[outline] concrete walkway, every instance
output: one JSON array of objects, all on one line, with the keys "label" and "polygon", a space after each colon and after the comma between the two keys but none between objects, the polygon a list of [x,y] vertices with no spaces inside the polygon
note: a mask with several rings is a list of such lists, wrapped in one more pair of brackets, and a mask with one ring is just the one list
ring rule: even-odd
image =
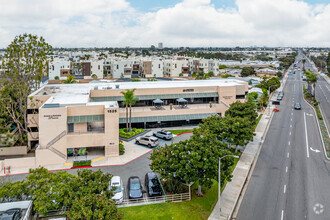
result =
[{"label": "concrete walkway", "polygon": [[[264,139],[266,135],[271,121],[274,113],[272,104],[270,102],[268,107],[265,111],[256,128],[254,137],[253,142],[251,142],[247,145],[238,162],[232,174],[233,176],[232,180],[226,184],[226,186],[222,192],[220,201],[217,202],[211,214],[208,219],[211,220],[228,220],[231,218],[239,200],[245,185],[248,180],[250,173],[259,155],[262,145]],[[283,81],[280,88],[272,94],[274,95],[278,92],[283,90],[284,87],[288,78],[288,73],[287,71],[283,78]]]}]

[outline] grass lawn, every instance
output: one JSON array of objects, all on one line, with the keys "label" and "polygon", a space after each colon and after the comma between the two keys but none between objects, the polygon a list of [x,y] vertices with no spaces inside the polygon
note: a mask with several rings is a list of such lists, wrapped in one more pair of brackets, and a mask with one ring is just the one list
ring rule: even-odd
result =
[{"label": "grass lawn", "polygon": [[[217,194],[218,186],[216,181],[214,181],[212,187],[206,191],[204,197],[197,197],[192,189],[192,200],[187,202],[175,203],[165,203],[149,205],[137,206],[122,208],[118,208],[119,212],[123,214],[123,218],[128,220],[133,219],[139,220],[140,219],[155,219],[166,220],[170,219],[179,220],[190,220],[207,219],[211,212],[217,200]],[[198,188],[197,187],[192,188]]]},{"label": "grass lawn", "polygon": [[188,129],[184,130],[167,130],[169,131],[173,134],[175,135],[186,132],[190,132],[194,129]]},{"label": "grass lawn", "polygon": [[[165,203],[149,205],[138,206],[119,208],[119,212],[123,214],[123,219],[128,220],[133,219],[135,220],[150,219],[169,220],[167,219],[180,220],[192,220],[207,219],[211,213],[217,201],[218,197],[218,182],[213,180],[213,184],[210,189],[202,188],[205,193],[203,197],[199,197],[195,195],[194,189],[197,189],[197,184],[192,185],[192,200],[187,202],[175,203]],[[235,157],[234,161],[235,161],[232,167],[232,171],[234,169],[238,161]],[[220,188],[224,189],[225,184]]]}]

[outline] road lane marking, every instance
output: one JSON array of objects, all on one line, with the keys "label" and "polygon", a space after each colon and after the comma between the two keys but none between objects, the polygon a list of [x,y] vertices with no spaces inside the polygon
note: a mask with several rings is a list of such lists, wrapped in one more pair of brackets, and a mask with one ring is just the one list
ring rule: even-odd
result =
[{"label": "road lane marking", "polygon": [[307,157],[308,159],[309,157],[309,153],[308,140],[307,131],[306,118],[306,114],[304,111],[304,121],[305,129],[306,143]]},{"label": "road lane marking", "polygon": [[290,114],[293,115],[293,112]]},{"label": "road lane marking", "polygon": [[290,128],[292,128],[292,124],[290,124]]},{"label": "road lane marking", "polygon": [[311,147],[310,146],[310,150],[315,151],[313,152],[319,153],[320,151],[316,149],[314,149]]},{"label": "road lane marking", "polygon": [[289,151],[287,154],[287,158],[289,158]]},{"label": "road lane marking", "polygon": [[291,130],[289,134],[291,137]]},{"label": "road lane marking", "polygon": [[286,185],[284,185],[284,195],[286,192]]},{"label": "road lane marking", "polygon": [[286,165],[286,174],[288,171],[288,167]]},{"label": "road lane marking", "polygon": [[281,215],[281,220],[283,220],[284,214],[284,210],[282,210]]},{"label": "road lane marking", "polygon": [[292,117],[291,120],[292,122]]},{"label": "road lane marking", "polygon": [[288,145],[290,145],[290,141],[289,140]]}]

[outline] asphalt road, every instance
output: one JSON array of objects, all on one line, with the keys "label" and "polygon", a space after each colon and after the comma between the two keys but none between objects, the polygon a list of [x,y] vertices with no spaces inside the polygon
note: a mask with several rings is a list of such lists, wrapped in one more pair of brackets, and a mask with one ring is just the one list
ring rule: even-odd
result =
[{"label": "asphalt road", "polygon": [[[150,162],[149,158],[151,153],[147,153],[149,154],[144,155],[129,163],[123,166],[110,166],[93,168],[89,168],[87,169],[97,170],[101,169],[100,170],[106,173],[110,173],[114,175],[117,175],[121,177],[124,185],[126,185],[129,177],[132,176],[136,176],[140,177],[142,184],[144,184],[144,177],[147,172],[151,171],[151,170],[149,166]],[[7,181],[16,182],[14,181],[19,181],[23,179],[27,176],[27,174],[23,174],[21,175],[14,175],[6,177],[1,177]],[[173,142],[176,143],[180,141],[188,139],[191,135],[191,133],[187,133],[173,138]],[[71,170],[67,170],[67,172],[74,174],[78,173],[76,168]]]},{"label": "asphalt road", "polygon": [[[318,81],[316,84],[316,89],[315,94],[317,99],[320,103],[320,107],[326,124],[327,124],[328,129],[330,129],[330,86],[328,83],[322,76],[318,75]],[[306,59],[307,61],[305,65],[305,68],[314,72],[318,72],[317,69],[314,69],[310,62]]]},{"label": "asphalt road", "polygon": [[[289,77],[284,89],[284,98],[281,102],[280,108],[280,112],[275,113],[255,167],[248,185],[237,215],[237,220],[282,220],[286,219],[291,220],[301,220],[305,219],[320,220],[330,219],[330,162],[325,159],[324,151],[321,143],[321,139],[317,125],[316,118],[312,109],[307,103],[303,101],[301,71],[298,71]],[[293,104],[297,102],[301,104],[303,110],[293,110]],[[303,59],[300,54],[297,59]],[[298,66],[302,67],[301,61]]]}]

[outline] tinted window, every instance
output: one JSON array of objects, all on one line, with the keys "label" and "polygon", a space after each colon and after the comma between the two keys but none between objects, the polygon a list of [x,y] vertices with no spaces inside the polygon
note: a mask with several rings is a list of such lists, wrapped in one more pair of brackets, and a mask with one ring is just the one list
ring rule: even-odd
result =
[{"label": "tinted window", "polygon": [[139,190],[140,188],[140,184],[138,179],[131,179],[130,185],[130,189],[133,190]]}]

